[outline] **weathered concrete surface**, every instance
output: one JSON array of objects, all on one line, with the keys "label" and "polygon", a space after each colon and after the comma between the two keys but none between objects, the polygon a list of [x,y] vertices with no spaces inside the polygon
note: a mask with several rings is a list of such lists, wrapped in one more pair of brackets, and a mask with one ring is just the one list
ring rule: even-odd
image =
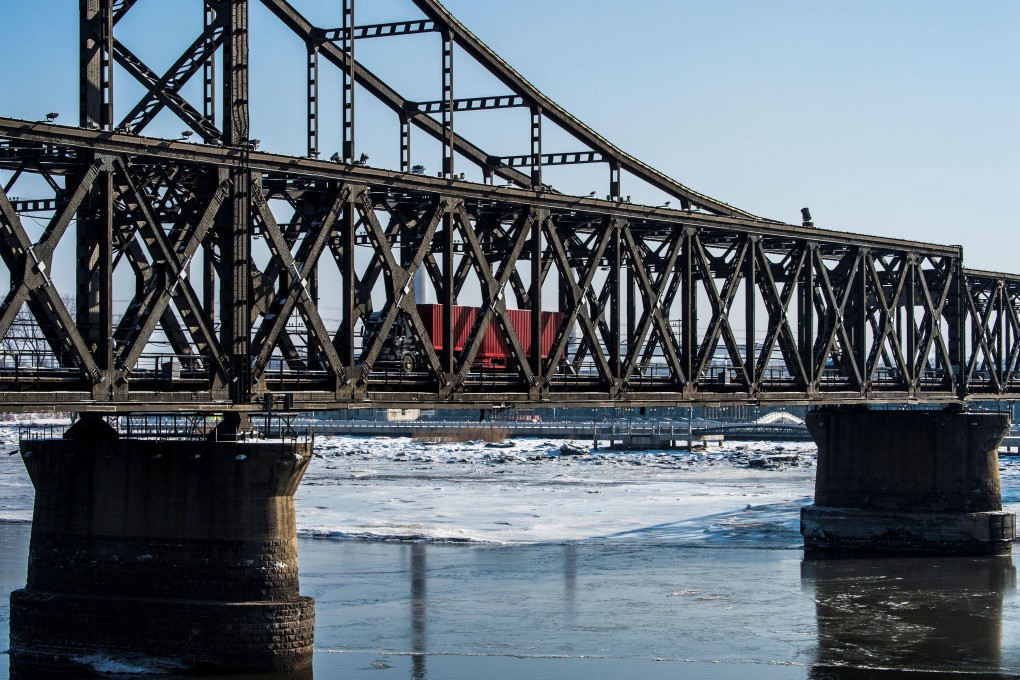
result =
[{"label": "weathered concrete surface", "polygon": [[1015,516],[1002,512],[997,449],[1010,424],[1006,414],[941,411],[879,411],[842,407],[808,413],[807,426],[819,448],[814,505],[802,509],[801,528],[807,548],[974,554],[1008,553],[1015,535]]},{"label": "weathered concrete surface", "polygon": [[296,535],[293,496],[311,456],[311,444],[256,442],[141,441],[90,437],[83,439],[25,441],[21,453],[36,490],[27,586],[11,596],[11,656],[19,665],[36,657],[79,657],[98,652],[140,654],[179,661],[194,668],[226,671],[295,670],[311,665],[315,603],[299,595]]},{"label": "weathered concrete surface", "polygon": [[973,513],[903,512],[867,510],[851,508],[827,508],[813,505],[801,509],[801,531],[807,547],[817,549],[833,549],[900,552],[920,552],[936,554],[1004,554],[1010,552],[1011,541],[1016,537],[1015,514],[1000,511]]}]

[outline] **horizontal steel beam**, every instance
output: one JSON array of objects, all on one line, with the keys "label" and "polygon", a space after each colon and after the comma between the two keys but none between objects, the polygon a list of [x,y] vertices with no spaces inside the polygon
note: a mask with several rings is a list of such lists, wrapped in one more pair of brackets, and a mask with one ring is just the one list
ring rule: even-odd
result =
[{"label": "horizontal steel beam", "polygon": [[55,199],[13,199],[11,203],[17,213],[36,212],[44,212],[55,211],[59,206],[60,202]]},{"label": "horizontal steel beam", "polygon": [[[353,28],[353,38],[360,39],[386,37],[434,32],[437,30],[436,23],[430,20],[417,20],[415,21],[396,22],[357,26]],[[343,28],[325,29],[323,33],[323,40],[335,42],[346,40],[347,30]]]},{"label": "horizontal steel beam", "polygon": [[[452,110],[456,112],[508,108],[519,108],[528,106],[522,97],[515,95],[500,95],[502,96],[478,97],[453,100]],[[434,114],[450,109],[449,103],[442,101],[417,102],[413,109],[418,112],[428,114]]]},{"label": "horizontal steel beam", "polygon": [[[746,395],[728,394],[700,394],[694,399],[679,393],[633,394],[621,399],[607,398],[604,393],[581,391],[561,393],[538,404],[519,393],[490,392],[464,395],[455,400],[439,400],[433,392],[379,392],[370,401],[354,402],[338,402],[322,394],[284,390],[276,393],[282,399],[283,394],[293,395],[293,410],[298,411],[364,409],[413,409],[430,408],[491,409],[506,406],[533,408],[568,407],[601,408],[701,406],[772,405],[899,404],[911,399],[907,393],[892,393],[872,396],[864,400],[854,393],[832,394],[819,398],[800,393],[774,394],[765,399],[748,399]],[[195,393],[133,392],[131,401],[95,403],[90,392],[81,391],[7,393],[0,397],[0,410],[9,413],[89,412],[94,413],[152,413],[167,412],[190,413],[222,413],[226,411],[261,412],[260,404],[237,406],[224,401],[198,397]],[[922,401],[935,404],[961,403],[958,399],[945,395],[934,395]],[[975,395],[971,401],[992,400],[994,396]]]},{"label": "horizontal steel beam", "polygon": [[973,269],[968,268],[964,268],[963,273],[966,278],[975,281],[1001,281],[1010,285],[1020,285],[1020,274],[1004,273]]},{"label": "horizontal steel beam", "polygon": [[[600,163],[605,162],[605,158],[599,152],[567,152],[563,153],[542,154],[540,158],[541,166],[566,165]],[[496,157],[492,159],[494,165],[505,165],[511,167],[527,167],[532,165],[534,157],[530,155],[519,155],[515,156]]]}]

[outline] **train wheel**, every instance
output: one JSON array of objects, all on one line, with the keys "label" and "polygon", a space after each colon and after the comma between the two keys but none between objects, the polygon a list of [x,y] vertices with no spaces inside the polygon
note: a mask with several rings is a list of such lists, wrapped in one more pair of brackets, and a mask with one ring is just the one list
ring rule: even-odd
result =
[{"label": "train wheel", "polygon": [[411,354],[404,354],[401,360],[401,367],[405,372],[409,372],[413,370],[415,365],[414,359]]}]

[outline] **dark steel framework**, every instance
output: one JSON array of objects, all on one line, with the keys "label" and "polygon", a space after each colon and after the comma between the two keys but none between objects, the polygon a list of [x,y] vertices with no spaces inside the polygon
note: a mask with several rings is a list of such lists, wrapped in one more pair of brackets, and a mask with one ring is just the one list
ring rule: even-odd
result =
[{"label": "dark steel framework", "polygon": [[[0,254],[12,282],[0,309],[0,407],[5,410],[194,411],[254,410],[282,400],[292,408],[529,404],[647,405],[687,403],[929,401],[1008,398],[1020,391],[1020,276],[963,270],[960,248],[835,232],[761,219],[691,190],[617,149],[536,90],[433,0],[411,0],[425,18],[387,24],[355,25],[354,0],[343,0],[341,28],[316,28],[284,0],[260,1],[307,45],[307,158],[262,153],[248,131],[248,0],[204,0],[204,30],[165,74],[156,73],[114,37],[114,28],[137,0],[81,0],[81,111],[79,128],[0,118],[0,168],[10,177],[0,188]],[[409,102],[354,59],[358,40],[438,32],[442,67],[441,99]],[[530,154],[489,155],[454,132],[455,113],[522,107],[530,110]],[[400,168],[372,169],[355,155],[355,85],[389,106],[399,116]],[[342,153],[332,160],[319,159],[320,60],[337,66],[343,74]],[[542,183],[543,166],[601,162],[610,169],[607,200],[561,194]],[[480,307],[464,348],[435,342],[414,301],[424,287],[442,306],[442,337],[454,337],[454,304]],[[511,91],[490,97],[455,98],[454,56],[462,52],[484,67]],[[383,359],[386,337],[400,316],[411,325],[421,361],[411,370]],[[417,128],[442,143],[442,174],[430,178],[411,168],[411,133]],[[623,172],[676,198],[680,209],[633,205],[620,195]],[[113,112],[113,64],[142,84],[147,92],[119,123]],[[176,115],[204,144],[156,139],[139,134],[165,109]],[[54,253],[65,236],[76,241],[75,291],[63,297],[53,279]],[[475,361],[487,329],[494,324],[510,350],[506,368],[481,367]],[[585,149],[551,154],[542,148],[542,128],[550,123],[570,133]],[[563,312],[549,352],[542,354],[541,311]],[[25,199],[11,197],[20,179],[32,176],[50,195]],[[130,303],[116,310],[113,282],[123,276],[134,283]],[[480,167],[486,183],[468,183],[454,173],[455,160]],[[180,94],[186,83],[201,73],[203,102],[196,108]],[[518,337],[508,311],[530,309],[530,337]],[[328,324],[322,311],[324,290],[340,302],[340,319]],[[37,346],[12,342],[26,321],[36,329]],[[25,216],[45,221],[41,236],[32,239]],[[372,336],[363,332],[373,311],[381,328]]]}]

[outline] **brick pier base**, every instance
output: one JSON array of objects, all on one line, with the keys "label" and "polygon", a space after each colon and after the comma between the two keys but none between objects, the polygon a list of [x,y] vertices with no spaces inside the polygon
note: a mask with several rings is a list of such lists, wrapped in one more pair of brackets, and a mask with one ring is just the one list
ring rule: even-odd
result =
[{"label": "brick pier base", "polygon": [[297,554],[293,496],[311,455],[310,443],[153,441],[119,439],[111,429],[105,436],[22,442],[21,453],[36,490],[27,586],[11,594],[11,669],[58,662],[72,664],[98,655],[149,658],[200,671],[294,671],[310,667],[313,647],[314,600],[299,595]]},{"label": "brick pier base", "polygon": [[801,529],[807,549],[824,550],[879,551],[954,554],[1008,554],[1016,534],[1014,513],[1002,511],[997,449],[1010,424],[1006,413],[972,413],[955,410],[872,410],[856,407],[833,407],[808,413],[807,425],[819,449],[814,504],[801,509]]}]

